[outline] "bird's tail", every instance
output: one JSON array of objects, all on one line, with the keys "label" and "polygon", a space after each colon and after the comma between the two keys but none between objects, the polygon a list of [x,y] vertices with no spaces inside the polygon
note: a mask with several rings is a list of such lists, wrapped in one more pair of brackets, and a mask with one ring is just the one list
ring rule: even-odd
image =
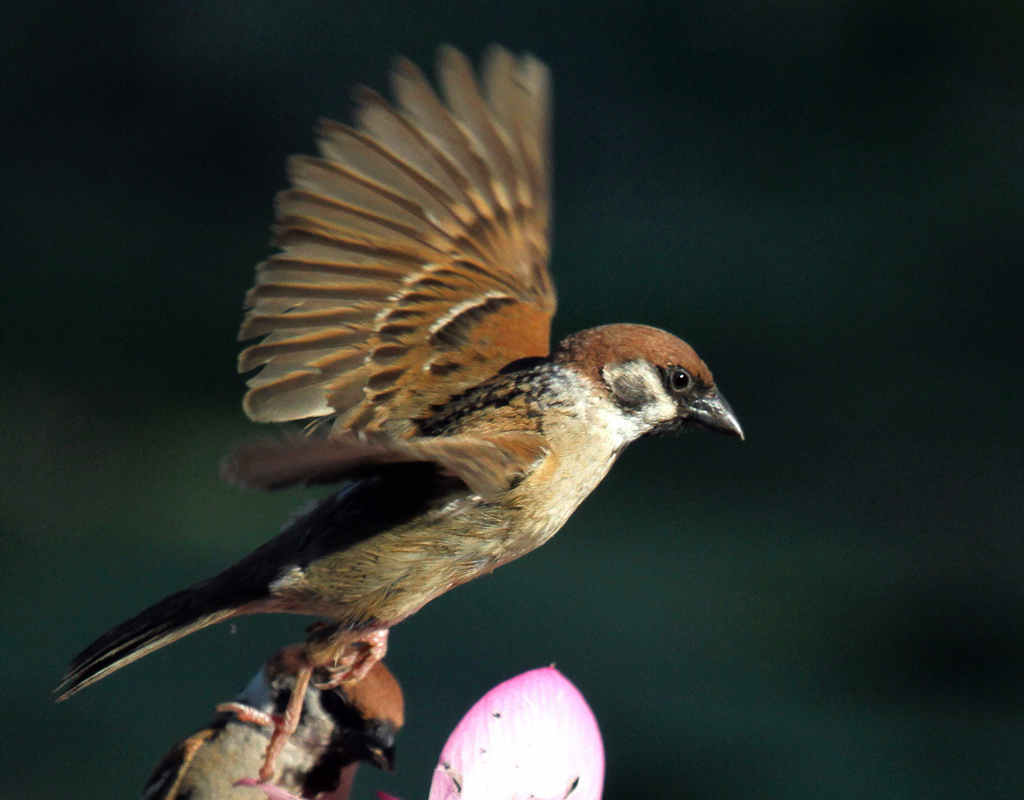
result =
[{"label": "bird's tail", "polygon": [[238,605],[226,608],[211,604],[210,580],[186,590],[173,594],[105,633],[75,657],[61,683],[55,691],[62,692],[56,700],[61,701],[120,668],[156,650],[202,628],[241,613]]}]

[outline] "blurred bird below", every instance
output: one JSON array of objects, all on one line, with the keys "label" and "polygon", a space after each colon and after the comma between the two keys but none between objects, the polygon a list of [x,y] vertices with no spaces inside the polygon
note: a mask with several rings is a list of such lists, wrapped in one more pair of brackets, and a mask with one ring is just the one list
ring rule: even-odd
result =
[{"label": "blurred bird below", "polygon": [[[553,666],[526,672],[492,688],[467,712],[447,740],[434,771],[428,800],[600,800],[603,790],[605,763],[603,740],[594,714],[578,689]],[[269,800],[302,800],[276,786],[247,779],[242,784],[260,789]],[[397,800],[393,796],[377,791],[378,800]]]},{"label": "blurred bird below", "polygon": [[[310,688],[306,695],[297,728],[277,757],[273,781],[283,789],[308,799],[347,800],[358,765],[362,760],[391,773],[395,765],[395,736],[404,723],[404,702],[401,688],[383,662],[377,662],[363,680],[345,690]],[[259,792],[235,786],[236,781],[256,773],[264,761],[274,725],[274,717],[282,714],[290,699],[301,660],[301,645],[292,645],[271,657],[236,699],[237,703],[222,704],[211,724],[173,747],[156,766],[141,795],[141,800],[254,800],[263,796]]]}]

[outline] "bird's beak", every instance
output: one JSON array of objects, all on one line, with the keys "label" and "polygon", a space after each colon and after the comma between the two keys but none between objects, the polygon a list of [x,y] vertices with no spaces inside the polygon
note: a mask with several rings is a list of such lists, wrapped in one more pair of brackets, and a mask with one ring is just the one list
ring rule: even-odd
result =
[{"label": "bird's beak", "polygon": [[688,405],[690,412],[689,419],[707,430],[739,437],[743,441],[744,435],[739,422],[729,404],[719,393],[715,391],[706,396],[693,400]]},{"label": "bird's beak", "polygon": [[369,747],[370,762],[386,773],[393,773],[395,770],[395,751],[394,747],[381,748],[379,747]]}]

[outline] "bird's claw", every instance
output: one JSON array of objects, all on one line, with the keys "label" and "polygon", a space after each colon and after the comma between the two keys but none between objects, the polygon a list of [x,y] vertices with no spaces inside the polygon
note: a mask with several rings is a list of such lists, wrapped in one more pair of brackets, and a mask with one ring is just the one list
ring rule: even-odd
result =
[{"label": "bird's claw", "polygon": [[337,652],[334,665],[321,668],[328,676],[326,681],[313,684],[315,688],[322,690],[351,685],[362,680],[378,661],[382,660],[387,653],[388,629],[370,632],[357,641],[347,643]]},{"label": "bird's claw", "polygon": [[283,723],[283,716],[276,714],[271,714],[244,704],[236,702],[225,702],[216,706],[216,711],[221,712],[232,713],[242,722],[257,724],[263,727],[276,727]]}]

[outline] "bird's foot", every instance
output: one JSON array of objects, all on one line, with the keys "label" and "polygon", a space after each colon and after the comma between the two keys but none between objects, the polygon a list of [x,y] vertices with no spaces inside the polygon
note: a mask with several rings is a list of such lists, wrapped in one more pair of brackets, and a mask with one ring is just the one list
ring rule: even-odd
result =
[{"label": "bird's foot", "polygon": [[368,632],[357,640],[341,643],[334,653],[333,664],[323,667],[328,676],[327,680],[314,684],[315,688],[323,690],[354,684],[361,680],[377,662],[383,659],[387,651],[388,629]]},{"label": "bird's foot", "polygon": [[234,714],[239,721],[256,724],[265,727],[276,727],[283,719],[282,715],[271,714],[244,704],[236,702],[227,702],[216,705],[216,711]]},{"label": "bird's foot", "polygon": [[217,710],[234,713],[241,721],[254,723],[273,729],[264,757],[264,762],[258,773],[259,781],[265,783],[270,781],[274,775],[276,760],[298,727],[301,718],[305,697],[313,669],[310,664],[304,664],[297,669],[294,687],[284,714],[270,714],[255,708],[236,702],[223,703],[217,706]]}]

